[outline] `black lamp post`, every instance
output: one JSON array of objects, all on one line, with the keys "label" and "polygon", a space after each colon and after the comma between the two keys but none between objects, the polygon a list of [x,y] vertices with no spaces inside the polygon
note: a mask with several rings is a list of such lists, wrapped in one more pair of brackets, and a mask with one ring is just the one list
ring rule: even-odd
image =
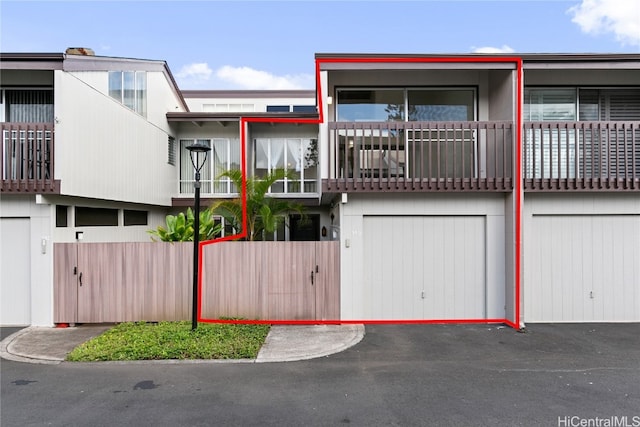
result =
[{"label": "black lamp post", "polygon": [[193,289],[192,312],[192,330],[196,330],[197,326],[198,281],[199,242],[200,190],[200,172],[206,161],[207,155],[211,148],[207,145],[199,141],[185,148],[190,152],[191,161],[195,171],[195,181],[194,186],[195,190],[194,223],[194,245],[193,268]]}]

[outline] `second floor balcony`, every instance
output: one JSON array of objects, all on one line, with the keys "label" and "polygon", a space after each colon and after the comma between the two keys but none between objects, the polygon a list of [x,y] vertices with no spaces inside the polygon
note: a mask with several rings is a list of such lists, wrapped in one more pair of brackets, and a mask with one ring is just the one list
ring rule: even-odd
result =
[{"label": "second floor balcony", "polygon": [[330,159],[329,179],[323,180],[323,192],[375,191],[482,191],[507,192],[513,189],[513,151],[515,136],[513,121],[451,122],[337,122],[329,123]]},{"label": "second floor balcony", "polygon": [[525,122],[523,136],[523,173],[525,191],[559,191],[564,190],[603,191],[640,190],[640,121],[548,121],[546,122]]},{"label": "second floor balcony", "polygon": [[0,123],[0,130],[2,137],[2,144],[0,154],[0,175],[1,179],[0,189],[2,193],[14,193],[18,194],[31,193],[44,193],[55,194],[60,192],[60,182],[54,179],[54,123]]}]

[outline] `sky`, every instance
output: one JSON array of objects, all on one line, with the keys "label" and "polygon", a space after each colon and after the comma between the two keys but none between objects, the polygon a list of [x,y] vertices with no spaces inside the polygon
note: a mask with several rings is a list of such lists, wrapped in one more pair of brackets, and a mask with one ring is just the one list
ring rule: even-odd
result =
[{"label": "sky", "polygon": [[166,61],[181,89],[313,89],[315,85],[314,60],[316,53],[392,53],[411,54],[446,53],[640,53],[640,0],[485,0],[343,1],[332,0],[314,1],[226,1],[210,0],[188,1],[56,1],[0,0],[0,52],[64,52],[67,47],[85,47],[93,49],[97,55]]}]

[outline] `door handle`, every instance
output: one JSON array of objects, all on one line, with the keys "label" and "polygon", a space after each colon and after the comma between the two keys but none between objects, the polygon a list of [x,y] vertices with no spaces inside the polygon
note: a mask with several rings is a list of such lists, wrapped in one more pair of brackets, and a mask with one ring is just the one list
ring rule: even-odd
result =
[{"label": "door handle", "polygon": [[82,275],[83,277],[82,271],[79,275],[79,285],[82,286],[83,286],[82,279]]},{"label": "door handle", "polygon": [[311,284],[313,287],[314,283],[314,272],[312,269],[311,274]]}]

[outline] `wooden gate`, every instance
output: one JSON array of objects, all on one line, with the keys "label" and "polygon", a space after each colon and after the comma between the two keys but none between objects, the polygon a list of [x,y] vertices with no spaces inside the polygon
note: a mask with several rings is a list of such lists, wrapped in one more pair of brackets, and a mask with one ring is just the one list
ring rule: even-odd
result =
[{"label": "wooden gate", "polygon": [[202,317],[210,319],[238,316],[250,319],[289,320],[339,320],[339,247],[337,242],[225,242],[203,247]]},{"label": "wooden gate", "polygon": [[[54,245],[54,323],[104,323],[134,321],[188,320],[191,316],[193,243],[152,243],[58,243]],[[215,319],[223,316],[268,320],[339,320],[339,246],[337,242],[224,242],[204,246],[202,252],[202,318]]]}]

